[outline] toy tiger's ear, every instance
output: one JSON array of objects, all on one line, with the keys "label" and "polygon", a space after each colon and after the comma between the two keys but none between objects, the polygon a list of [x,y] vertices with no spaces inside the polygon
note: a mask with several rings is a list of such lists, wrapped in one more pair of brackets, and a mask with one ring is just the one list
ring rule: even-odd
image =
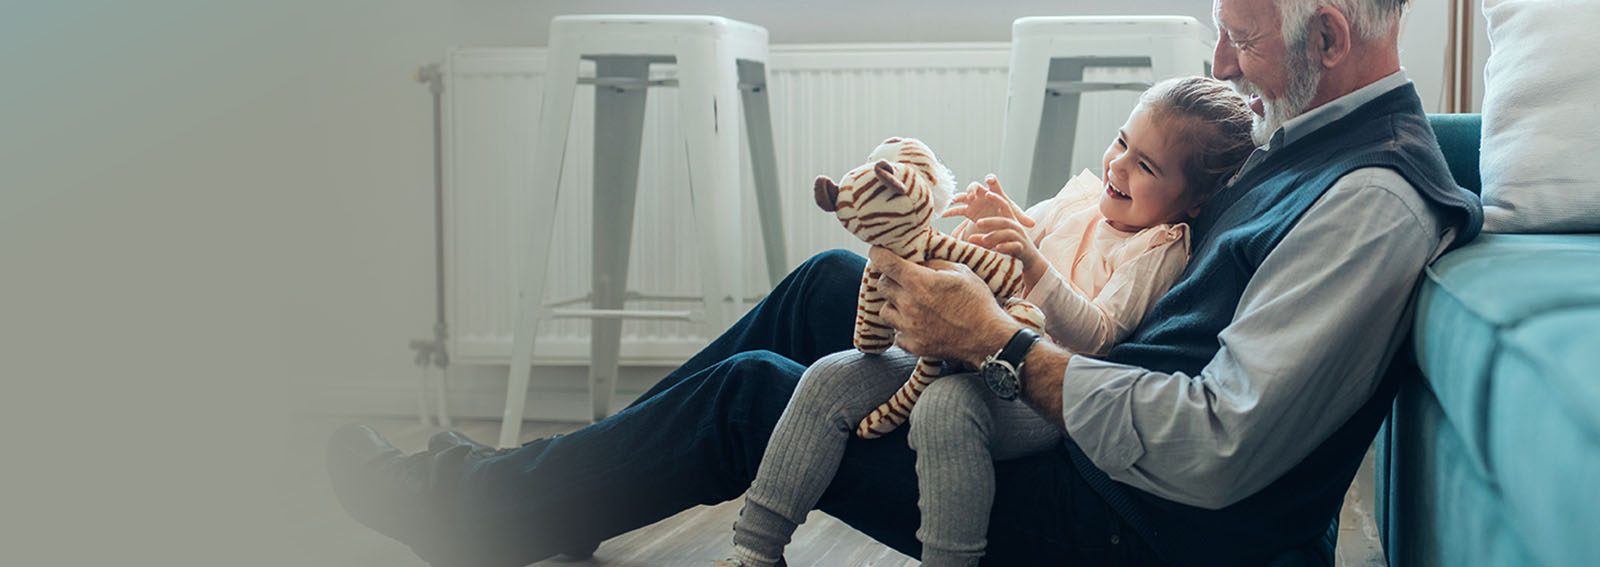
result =
[{"label": "toy tiger's ear", "polygon": [[836,205],[839,188],[835,182],[826,176],[818,176],[814,183],[814,195],[816,202],[821,209],[828,212],[832,212],[836,211],[837,205]]},{"label": "toy tiger's ear", "polygon": [[886,186],[900,194],[908,194],[905,185],[898,179],[894,164],[886,160],[879,160],[874,167],[874,171],[878,180]]}]

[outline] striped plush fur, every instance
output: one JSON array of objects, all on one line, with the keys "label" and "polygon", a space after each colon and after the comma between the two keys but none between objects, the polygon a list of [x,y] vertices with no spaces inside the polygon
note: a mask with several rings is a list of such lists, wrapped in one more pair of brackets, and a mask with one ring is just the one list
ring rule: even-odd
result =
[{"label": "striped plush fur", "polygon": [[[1006,311],[1025,325],[1040,331],[1043,326],[1043,314],[1035,306],[1014,296],[1022,291],[1022,265],[1015,258],[962,241],[933,229],[932,223],[949,203],[954,177],[923,142],[909,138],[889,138],[873,151],[867,163],[850,171],[837,183],[824,175],[817,178],[814,190],[819,207],[834,214],[849,231],[871,245],[884,247],[912,261],[945,260],[967,264],[1003,302]],[[906,384],[890,399],[861,421],[855,434],[863,438],[877,438],[906,422],[916,401],[930,382],[941,375],[943,361],[923,356]],[[893,343],[894,332],[878,314],[884,300],[877,286],[882,274],[869,264],[864,271],[859,297],[853,345],[862,352],[872,354],[884,353]]]}]

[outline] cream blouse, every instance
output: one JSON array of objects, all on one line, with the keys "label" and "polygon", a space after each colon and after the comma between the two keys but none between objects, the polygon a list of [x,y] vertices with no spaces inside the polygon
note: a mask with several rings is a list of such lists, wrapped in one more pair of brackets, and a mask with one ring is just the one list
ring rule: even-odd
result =
[{"label": "cream blouse", "polygon": [[1133,233],[1114,229],[1100,212],[1099,201],[1105,184],[1086,169],[1068,181],[1056,196],[1033,206],[1026,211],[1036,224],[1026,232],[1050,265],[1048,271],[1023,298],[1039,306],[1045,315],[1045,330],[1057,344],[1083,355],[1103,355],[1132,331],[1153,304],[1170,289],[1184,269],[1190,254],[1189,226],[1184,223],[1156,225]]}]

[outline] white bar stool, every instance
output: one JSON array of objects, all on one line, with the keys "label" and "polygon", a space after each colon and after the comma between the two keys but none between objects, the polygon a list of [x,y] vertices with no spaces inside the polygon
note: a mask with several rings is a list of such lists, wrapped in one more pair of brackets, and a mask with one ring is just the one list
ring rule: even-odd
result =
[{"label": "white bar stool", "polygon": [[1072,171],[1071,160],[1082,92],[1113,90],[1143,91],[1149,83],[1095,83],[1083,81],[1084,67],[1150,67],[1155,81],[1178,76],[1209,75],[1215,39],[1213,32],[1194,18],[1182,16],[1086,16],[1078,17],[1027,17],[1014,20],[1006,118],[1002,143],[999,179],[1030,205],[1053,196]]},{"label": "white bar stool", "polygon": [[[776,164],[766,86],[767,30],[758,26],[714,16],[657,16],[591,15],[555,17],[551,22],[545,88],[531,171],[552,172],[533,187],[539,208],[532,216],[531,248],[523,264],[506,401],[499,446],[517,447],[531,369],[535,333],[541,320],[566,317],[592,318],[590,380],[593,418],[608,416],[616,380],[622,319],[666,319],[704,322],[709,337],[729,327],[744,309],[739,111],[743,107],[769,276],[777,283],[787,270],[777,194]],[[701,270],[703,309],[679,311],[624,310],[625,299],[653,299],[625,291],[647,92],[650,87],[677,87],[687,157],[698,259]],[[577,84],[595,84],[593,279],[590,309],[570,309],[544,303],[545,278],[574,94]],[[648,70],[652,64],[675,64],[677,78],[651,81]],[[594,61],[595,77],[579,77],[580,60]]]}]

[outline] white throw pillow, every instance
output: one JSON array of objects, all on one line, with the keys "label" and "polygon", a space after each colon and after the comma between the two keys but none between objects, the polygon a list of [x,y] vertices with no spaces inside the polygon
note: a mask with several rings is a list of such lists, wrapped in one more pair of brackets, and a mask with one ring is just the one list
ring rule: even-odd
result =
[{"label": "white throw pillow", "polygon": [[1481,167],[1485,213],[1485,232],[1600,232],[1600,122],[1600,0],[1482,0],[1492,49],[1485,65]]}]

